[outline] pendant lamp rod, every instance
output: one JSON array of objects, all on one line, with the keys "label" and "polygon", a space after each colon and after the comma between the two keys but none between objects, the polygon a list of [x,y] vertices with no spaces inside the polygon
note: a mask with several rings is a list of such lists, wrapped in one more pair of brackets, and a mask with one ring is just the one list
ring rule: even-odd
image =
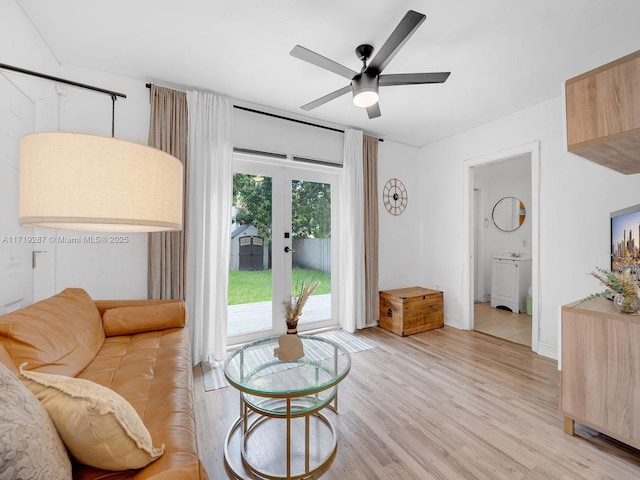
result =
[{"label": "pendant lamp rod", "polygon": [[125,94],[0,63],[0,68],[99,93],[109,95],[112,101],[112,138],[68,132],[49,132],[26,135],[20,139],[19,198],[19,221],[21,225],[73,230],[107,232],[143,232],[178,231],[182,229],[183,209],[183,165],[177,158],[159,149],[114,138],[115,102],[118,97],[127,98]]},{"label": "pendant lamp rod", "polygon": [[116,95],[111,95],[112,103],[112,138],[115,138],[115,103],[117,99]]},{"label": "pendant lamp rod", "polygon": [[37,77],[60,83],[101,93],[111,96],[115,102],[115,97],[127,98],[125,94],[77,82],[53,76],[29,70],[5,64],[0,63],[0,69],[10,70],[19,73]]}]

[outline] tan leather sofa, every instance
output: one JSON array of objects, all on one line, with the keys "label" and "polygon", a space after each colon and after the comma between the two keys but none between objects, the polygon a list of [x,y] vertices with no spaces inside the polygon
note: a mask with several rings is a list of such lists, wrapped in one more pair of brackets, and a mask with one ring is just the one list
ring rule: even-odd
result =
[{"label": "tan leather sofa", "polygon": [[137,479],[152,479],[191,480],[208,478],[198,457],[192,394],[192,370],[188,330],[184,327],[187,319],[183,301],[164,300],[93,301],[83,289],[66,289],[61,293],[27,307],[0,317],[0,361],[16,374],[16,367],[26,362],[25,370],[69,376],[90,380],[114,390],[133,406],[151,435],[154,445],[164,444],[164,454],[140,470],[108,471],[73,463],[73,479]]}]

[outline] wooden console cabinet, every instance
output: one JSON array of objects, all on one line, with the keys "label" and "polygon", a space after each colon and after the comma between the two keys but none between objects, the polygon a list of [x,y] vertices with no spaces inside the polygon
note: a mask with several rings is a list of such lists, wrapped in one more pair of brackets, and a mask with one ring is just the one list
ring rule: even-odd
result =
[{"label": "wooden console cabinet", "polygon": [[562,347],[561,356],[562,364],[560,410],[565,417],[564,428],[566,433],[573,435],[575,422],[585,425],[636,448],[640,448],[640,317],[618,313],[611,301],[600,298],[575,306],[562,306]]},{"label": "wooden console cabinet", "polygon": [[404,336],[442,327],[444,322],[443,292],[419,287],[411,287],[384,291],[379,292],[380,310],[380,327],[391,331],[399,335]]},{"label": "wooden console cabinet", "polygon": [[569,151],[595,162],[625,174],[640,173],[640,85],[640,51],[638,51],[566,81],[565,85],[567,134],[567,146]]}]

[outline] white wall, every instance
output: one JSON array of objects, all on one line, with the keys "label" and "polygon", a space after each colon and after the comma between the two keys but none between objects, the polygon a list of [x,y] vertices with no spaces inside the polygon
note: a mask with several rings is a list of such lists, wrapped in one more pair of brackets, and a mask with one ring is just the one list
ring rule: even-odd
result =
[{"label": "white wall", "polygon": [[[55,76],[58,72],[58,62],[16,3],[12,0],[3,0],[2,11],[0,18],[0,59],[2,63],[30,70],[38,70]],[[0,69],[0,75],[5,75],[10,81],[18,86],[36,104],[35,130],[39,131],[53,129],[57,126],[57,100],[53,84],[42,80]]]},{"label": "white wall", "polygon": [[[331,163],[342,163],[344,138],[342,133],[290,121],[285,119],[259,114],[236,108],[233,113],[233,143],[235,147],[272,153],[287,154],[310,159],[319,160]],[[291,117],[293,115],[262,107],[253,107],[258,110]]]},{"label": "white wall", "polygon": [[462,317],[463,303],[469,300],[462,298],[463,255],[468,229],[462,220],[464,208],[464,162],[536,141],[540,142],[539,282],[539,353],[553,357],[557,357],[558,335],[558,307],[602,289],[600,285],[586,274],[598,266],[607,267],[609,263],[609,212],[640,202],[640,175],[625,176],[567,152],[564,137],[563,99],[560,96],[422,148],[420,154],[419,172],[424,186],[422,200],[425,215],[422,225],[423,241],[422,281],[426,284],[439,280],[445,293],[445,320],[458,325],[467,323]]},{"label": "white wall", "polygon": [[[422,224],[427,216],[426,210],[431,206],[425,206],[422,200],[424,185],[423,179],[417,174],[420,149],[390,141],[379,142],[378,163],[379,255],[379,289],[384,290],[416,286],[436,289],[438,278],[429,277],[427,283],[422,284],[425,278],[420,264],[421,248],[429,248],[431,244],[428,237],[425,247],[421,241],[422,233]],[[385,183],[392,178],[398,178],[406,186],[408,202],[405,211],[400,215],[391,215],[384,207],[382,193]]]},{"label": "white wall", "polygon": [[[0,141],[0,160],[3,169],[0,178],[0,188],[4,193],[0,211],[0,236],[11,235],[29,236],[40,235],[41,231],[19,226],[18,217],[17,175],[18,167],[18,140],[24,134],[41,130],[56,130],[58,106],[55,87],[52,83],[1,69],[3,92],[11,92],[17,98],[0,98],[0,119],[6,119],[7,124],[0,123],[3,137]],[[2,1],[2,13],[0,17],[0,62],[24,69],[42,71],[54,75],[58,74],[58,62],[13,0]],[[0,243],[0,307],[22,297],[25,303],[53,293],[50,288],[51,276],[41,274],[50,271],[42,254],[38,260],[38,269],[31,270],[31,247],[14,249],[17,245]],[[19,99],[29,102],[29,125],[19,120],[21,112],[13,109],[22,104]],[[14,285],[18,268],[25,285]],[[49,250],[48,246],[38,245],[35,250]],[[9,132],[18,134],[15,139]],[[34,271],[42,275],[33,275]]]}]

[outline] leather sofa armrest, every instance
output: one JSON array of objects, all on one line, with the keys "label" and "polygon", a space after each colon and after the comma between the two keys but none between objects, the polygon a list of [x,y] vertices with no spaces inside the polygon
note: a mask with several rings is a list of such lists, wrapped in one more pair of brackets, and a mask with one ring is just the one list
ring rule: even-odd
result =
[{"label": "leather sofa armrest", "polygon": [[159,301],[155,300],[133,300],[131,301],[95,301],[98,308],[102,313],[103,325],[106,336],[129,335],[151,331],[162,330],[173,328],[181,328],[185,326],[187,317],[185,303],[180,300]]}]

